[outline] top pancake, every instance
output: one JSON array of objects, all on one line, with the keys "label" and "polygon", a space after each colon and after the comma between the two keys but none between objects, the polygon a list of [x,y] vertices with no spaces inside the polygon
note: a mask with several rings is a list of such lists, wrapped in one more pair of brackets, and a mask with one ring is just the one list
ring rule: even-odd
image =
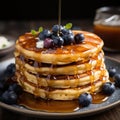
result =
[{"label": "top pancake", "polygon": [[74,34],[81,33],[83,33],[85,37],[84,42],[79,44],[71,45],[61,46],[63,47],[51,49],[50,47],[49,49],[43,48],[37,48],[36,45],[37,40],[38,42],[38,37],[33,35],[29,33],[27,33],[19,37],[19,38],[16,42],[16,47],[15,56],[19,56],[21,54],[25,56],[23,57],[29,58],[33,60],[35,60],[39,62],[45,63],[56,64],[66,64],[79,61],[83,61],[87,59],[89,59],[89,57],[92,57],[99,53],[102,49],[103,45],[103,40],[102,42],[101,38],[94,34],[89,32],[83,31],[75,31],[77,30],[73,31]]}]

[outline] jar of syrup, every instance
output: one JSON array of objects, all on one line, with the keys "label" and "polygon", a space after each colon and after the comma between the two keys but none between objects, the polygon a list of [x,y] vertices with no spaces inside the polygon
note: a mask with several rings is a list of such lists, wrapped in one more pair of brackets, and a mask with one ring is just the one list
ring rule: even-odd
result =
[{"label": "jar of syrup", "polygon": [[111,52],[119,51],[120,53],[120,7],[111,7],[107,6],[109,7],[103,7],[99,8],[96,10],[96,14],[94,20],[94,29],[93,29],[95,34],[96,34],[103,39],[104,43],[104,45],[103,49],[107,51],[113,51]]}]

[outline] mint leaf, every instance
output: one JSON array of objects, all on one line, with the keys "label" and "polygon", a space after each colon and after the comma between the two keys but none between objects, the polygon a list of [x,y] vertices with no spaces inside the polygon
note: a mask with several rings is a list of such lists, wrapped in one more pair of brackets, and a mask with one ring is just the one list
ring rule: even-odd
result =
[{"label": "mint leaf", "polygon": [[67,23],[65,26],[66,29],[71,29],[72,27],[72,23]]},{"label": "mint leaf", "polygon": [[43,27],[39,27],[38,31],[39,33],[43,31]]},{"label": "mint leaf", "polygon": [[36,35],[38,33],[34,30],[31,30],[32,35]]}]

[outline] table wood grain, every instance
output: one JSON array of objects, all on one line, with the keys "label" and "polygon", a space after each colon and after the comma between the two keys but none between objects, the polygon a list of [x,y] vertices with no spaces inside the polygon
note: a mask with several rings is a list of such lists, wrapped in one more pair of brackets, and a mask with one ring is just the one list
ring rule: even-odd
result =
[{"label": "table wood grain", "polygon": [[[8,22],[0,21],[0,33],[3,35],[10,35],[16,38],[17,39],[19,35],[26,33],[24,32],[28,32],[32,29],[36,29],[36,30],[40,27],[38,26],[43,26],[45,28],[50,28],[53,26],[51,25],[57,24],[57,20],[52,20],[48,21],[44,20],[40,20],[36,21],[10,21]],[[120,105],[115,106],[115,107],[105,111],[101,113],[99,113],[95,115],[87,116],[80,118],[74,118],[77,120],[77,119],[82,120],[101,120],[120,120]],[[22,114],[16,113],[13,112],[2,108],[0,108],[0,120],[10,120],[8,119],[15,120],[43,120],[45,119],[41,118],[30,117]],[[79,29],[86,30],[92,32],[93,30],[93,20],[83,19],[81,20],[66,20],[62,21],[62,24],[65,24],[69,22],[73,23],[74,27]],[[120,54],[119,52],[115,53],[104,51],[106,56],[108,56],[113,58],[119,61],[120,61]],[[14,51],[12,51],[12,52],[5,56],[1,58],[0,57],[0,62],[10,58],[14,57]],[[57,117],[56,119],[58,119]]]}]

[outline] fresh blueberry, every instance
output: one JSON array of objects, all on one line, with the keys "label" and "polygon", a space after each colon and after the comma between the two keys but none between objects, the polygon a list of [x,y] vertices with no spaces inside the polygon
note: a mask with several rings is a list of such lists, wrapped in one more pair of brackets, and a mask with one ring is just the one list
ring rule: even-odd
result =
[{"label": "fresh blueberry", "polygon": [[72,34],[67,34],[63,36],[64,41],[64,45],[71,45],[69,44],[74,43],[74,35]]},{"label": "fresh blueberry", "polygon": [[75,38],[75,43],[77,44],[82,43],[85,38],[84,35],[85,34],[79,33],[75,35],[74,40]]},{"label": "fresh blueberry", "polygon": [[59,36],[55,36],[53,40],[54,41],[54,45],[60,47],[64,44],[64,42],[63,38]]},{"label": "fresh blueberry", "polygon": [[5,72],[6,70],[0,75],[0,82],[4,83],[6,80],[7,79],[9,78],[7,77]]},{"label": "fresh blueberry", "polygon": [[74,33],[70,30],[64,28],[65,29],[63,29],[60,31],[64,34],[63,35],[69,34],[73,34]]},{"label": "fresh blueberry", "polygon": [[0,91],[4,89],[4,83],[0,81]]},{"label": "fresh blueberry", "polygon": [[10,84],[9,80],[4,83],[4,88],[3,89],[4,91],[7,90]]},{"label": "fresh blueberry", "polygon": [[84,107],[89,106],[92,102],[92,96],[88,93],[84,93],[80,95],[78,99],[79,104]]},{"label": "fresh blueberry", "polygon": [[64,42],[63,38],[59,36],[58,39],[58,47],[61,47],[64,43]]},{"label": "fresh blueberry", "polygon": [[72,30],[67,30],[67,34],[72,34],[73,36],[73,34]]},{"label": "fresh blueberry", "polygon": [[111,82],[106,82],[102,87],[102,92],[107,95],[111,95],[115,90],[115,85]]},{"label": "fresh blueberry", "polygon": [[120,88],[120,74],[116,73],[113,78],[115,83],[115,86]]},{"label": "fresh blueberry", "polygon": [[48,30],[46,29],[42,31],[39,35],[40,40],[45,40],[45,38],[49,38],[51,36],[51,32]]},{"label": "fresh blueberry", "polygon": [[12,77],[14,75],[16,70],[15,65],[14,63],[10,63],[7,67],[5,71],[6,77]]},{"label": "fresh blueberry", "polygon": [[1,95],[2,95],[4,91],[0,90],[0,101],[1,99]]},{"label": "fresh blueberry", "polygon": [[68,34],[68,30],[64,28],[64,29],[61,30],[61,31],[63,35]]},{"label": "fresh blueberry", "polygon": [[54,46],[53,41],[51,38],[46,38],[44,41],[44,48],[52,48]]},{"label": "fresh blueberry", "polygon": [[64,29],[63,26],[59,25],[55,25],[52,27],[52,31],[54,35],[55,34],[57,33],[63,29]]},{"label": "fresh blueberry", "polygon": [[17,102],[17,97],[18,97],[16,93],[13,91],[8,91],[6,90],[1,96],[2,103],[3,102],[9,104],[16,104]]},{"label": "fresh blueberry", "polygon": [[117,72],[116,68],[110,67],[108,70],[110,78],[111,77],[113,77],[116,73]]},{"label": "fresh blueberry", "polygon": [[58,44],[58,40],[59,40],[58,36],[54,36],[52,37],[54,45],[57,46]]},{"label": "fresh blueberry", "polygon": [[9,84],[8,91],[13,91],[18,94],[22,93],[22,89],[21,86],[16,83],[14,83],[10,85]]}]

